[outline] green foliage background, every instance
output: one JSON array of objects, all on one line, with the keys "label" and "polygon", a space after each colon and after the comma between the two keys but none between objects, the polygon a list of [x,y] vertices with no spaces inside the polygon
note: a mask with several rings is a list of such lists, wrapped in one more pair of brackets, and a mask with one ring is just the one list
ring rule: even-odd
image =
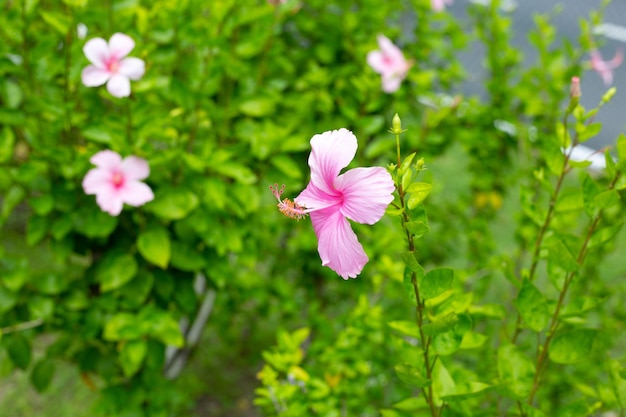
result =
[{"label": "green foliage background", "polygon": [[[610,255],[622,224],[621,182],[608,186],[623,166],[625,138],[618,147],[618,163],[604,176],[589,176],[583,164],[564,162],[560,146],[582,141],[599,133],[590,114],[578,107],[570,136],[555,126],[564,115],[572,75],[583,75],[583,58],[590,47],[591,27],[601,21],[601,11],[582,23],[579,43],[560,40],[547,16],[539,16],[530,39],[538,51],[537,61],[524,70],[520,53],[510,46],[510,19],[495,0],[490,7],[471,6],[469,19],[461,24],[445,13],[433,13],[429,0],[289,1],[277,8],[264,1],[10,0],[0,5],[0,231],[0,372],[26,391],[25,374],[36,391],[61,390],[59,381],[77,390],[78,405],[64,415],[168,416],[172,415],[401,416],[428,412],[421,387],[432,386],[437,404],[447,416],[539,415],[583,416],[610,410],[625,413],[626,393],[623,364],[623,265]],[[293,197],[307,184],[309,139],[317,133],[346,126],[360,139],[355,166],[385,165],[396,161],[394,136],[388,132],[394,112],[402,116],[401,152],[425,159],[427,171],[412,168],[406,185],[419,181],[433,186],[432,196],[409,213],[423,222],[415,258],[425,269],[427,329],[437,355],[430,379],[423,376],[415,319],[415,297],[406,281],[408,262],[403,224],[392,212],[373,227],[353,225],[371,260],[359,278],[345,282],[320,264],[315,236],[308,220],[294,222],[279,215],[267,185],[284,182]],[[91,156],[102,148],[147,159],[155,200],[140,208],[127,207],[118,218],[104,214],[80,186]],[[132,84],[132,97],[118,100],[101,88],[87,88],[80,83],[80,72],[88,63],[81,49],[90,37],[109,38],[114,32],[125,32],[137,42],[131,55],[146,60],[146,76]],[[365,64],[380,32],[394,41],[414,63],[400,90],[391,95],[381,92],[380,77]],[[207,299],[215,296],[215,303],[199,345],[187,347],[192,358],[180,378],[165,378],[169,348],[183,349],[189,338],[188,326]],[[486,98],[462,97],[459,90],[467,75],[456,57],[470,43],[484,44]],[[531,393],[539,342],[552,337],[550,364],[534,402]],[[603,213],[585,263],[572,258],[583,240],[587,219]],[[563,274],[572,272],[572,290],[562,314],[553,313],[563,290]],[[28,406],[14,400],[20,393],[0,402],[14,416],[29,415]],[[547,328],[552,313],[559,317],[557,334]],[[87,38],[78,38],[78,23],[88,28]],[[57,410],[43,406],[38,415],[53,416]],[[534,262],[540,264],[536,277],[529,270]]]}]

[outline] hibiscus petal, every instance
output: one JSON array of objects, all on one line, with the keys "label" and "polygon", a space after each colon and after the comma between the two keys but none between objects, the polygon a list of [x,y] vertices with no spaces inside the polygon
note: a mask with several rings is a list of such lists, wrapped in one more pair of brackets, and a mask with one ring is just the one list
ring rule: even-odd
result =
[{"label": "hibiscus petal", "polygon": [[115,169],[119,167],[122,161],[121,156],[117,153],[113,151],[109,150],[104,150],[98,152],[91,157],[90,160],[91,163],[99,167],[104,169],[109,170]]},{"label": "hibiscus petal", "polygon": [[144,75],[145,71],[145,65],[144,61],[138,58],[130,57],[122,60],[119,64],[118,72],[121,74],[126,76],[132,80],[138,80]]},{"label": "hibiscus petal", "polygon": [[85,193],[89,195],[96,194],[104,187],[109,187],[111,183],[111,172],[104,169],[96,168],[89,171],[85,176],[82,182],[82,186]]},{"label": "hibiscus petal", "polygon": [[142,182],[136,181],[127,181],[121,189],[118,190],[119,194],[121,200],[128,204],[132,206],[140,206],[154,199],[154,195],[150,187]]},{"label": "hibiscus petal", "polygon": [[330,131],[315,135],[310,141],[312,149],[308,162],[311,169],[311,182],[322,191],[329,195],[338,195],[333,184],[340,171],[347,166],[354,157],[358,146],[356,137],[352,132],[342,127],[342,129]]},{"label": "hibiscus petal", "polygon": [[340,193],[329,194],[315,186],[312,181],[307,186],[294,200],[296,203],[309,209],[323,209],[342,203],[342,197]]},{"label": "hibiscus petal", "polygon": [[383,35],[378,35],[377,39],[382,55],[392,62],[394,67],[402,66],[405,60],[402,51],[385,36]]},{"label": "hibiscus petal", "polygon": [[99,206],[103,211],[108,213],[113,216],[116,216],[120,214],[123,208],[123,201],[118,190],[111,186],[101,188],[96,195],[96,201]]},{"label": "hibiscus petal", "polygon": [[130,82],[129,78],[124,75],[116,74],[110,78],[107,84],[107,89],[111,95],[120,98],[129,96],[131,91],[130,86]]},{"label": "hibiscus petal", "polygon": [[393,199],[392,193],[395,188],[391,175],[383,167],[373,167],[369,168],[358,168],[352,169],[341,175],[335,180],[335,185],[343,194],[343,201],[341,212],[346,217],[359,223],[372,224],[376,223],[383,216],[388,205]]},{"label": "hibiscus petal", "polygon": [[344,279],[355,278],[362,270],[364,266],[369,260],[348,222],[337,209],[328,209],[311,213],[311,220],[318,239],[318,250],[323,265],[329,267]]},{"label": "hibiscus petal", "polygon": [[106,61],[109,56],[109,49],[107,44],[105,40],[101,38],[93,38],[86,42],[83,48],[83,52],[89,61],[96,66],[102,69],[106,68]]},{"label": "hibiscus petal", "polygon": [[398,76],[393,76],[387,77],[383,76],[382,79],[382,88],[384,92],[388,93],[392,93],[398,90],[401,84],[402,80],[402,78]]},{"label": "hibiscus petal", "polygon": [[366,59],[368,64],[375,72],[380,73],[384,73],[386,69],[382,53],[377,50],[376,51],[372,51],[368,53]]},{"label": "hibiscus petal", "polygon": [[108,45],[111,56],[115,57],[116,59],[120,59],[126,56],[131,52],[135,45],[135,41],[127,35],[120,33],[116,33],[111,36]]},{"label": "hibiscus petal", "polygon": [[128,156],[123,160],[122,165],[122,171],[123,171],[125,180],[129,181],[140,180],[147,178],[149,176],[150,170],[148,163],[145,159],[134,156]]},{"label": "hibiscus petal", "polygon": [[82,70],[81,75],[82,84],[88,87],[93,87],[100,86],[107,82],[110,76],[109,72],[103,69],[99,68],[94,65],[89,65]]}]

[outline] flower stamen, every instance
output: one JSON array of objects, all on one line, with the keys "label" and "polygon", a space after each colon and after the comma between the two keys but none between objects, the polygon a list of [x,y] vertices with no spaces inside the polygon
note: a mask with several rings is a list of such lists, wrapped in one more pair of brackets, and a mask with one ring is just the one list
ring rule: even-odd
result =
[{"label": "flower stamen", "polygon": [[281,196],[285,189],[284,183],[280,188],[276,182],[273,186],[269,186],[269,188],[278,201],[277,207],[278,207],[280,212],[287,217],[297,220],[304,218],[308,213],[305,207],[287,198],[281,200]]}]

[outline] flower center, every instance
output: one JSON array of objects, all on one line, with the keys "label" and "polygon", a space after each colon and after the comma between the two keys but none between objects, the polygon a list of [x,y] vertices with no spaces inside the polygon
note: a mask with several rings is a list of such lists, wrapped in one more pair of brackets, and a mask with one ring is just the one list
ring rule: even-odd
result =
[{"label": "flower center", "polygon": [[119,188],[123,185],[124,181],[124,178],[122,174],[118,172],[115,172],[112,177],[111,181],[115,188]]},{"label": "flower center", "polygon": [[119,61],[115,58],[111,58],[105,62],[106,67],[107,71],[114,74],[118,72],[119,68]]},{"label": "flower center", "polygon": [[282,214],[292,219],[299,220],[306,217],[307,213],[306,208],[295,202],[294,202],[287,198],[281,200],[281,196],[285,189],[285,185],[282,185],[279,189],[278,184],[273,184],[275,185],[269,187],[275,197],[277,198],[278,202],[277,206]]}]

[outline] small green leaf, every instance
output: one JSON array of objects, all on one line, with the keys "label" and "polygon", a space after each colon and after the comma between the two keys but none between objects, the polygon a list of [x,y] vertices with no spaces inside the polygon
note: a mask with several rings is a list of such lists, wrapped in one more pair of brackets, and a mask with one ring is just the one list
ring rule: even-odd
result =
[{"label": "small green leaf", "polygon": [[144,335],[136,315],[128,313],[122,312],[116,314],[108,321],[106,323],[104,327],[103,338],[110,341],[131,340],[137,339]]},{"label": "small green leaf", "polygon": [[454,270],[451,268],[437,268],[426,273],[421,280],[418,281],[420,296],[425,300],[437,297],[451,288],[454,281]]},{"label": "small green leaf", "polygon": [[409,252],[405,252],[401,255],[402,259],[407,267],[412,271],[421,271],[423,274],[423,269],[416,259],[416,253],[413,251],[407,251]]},{"label": "small green leaf", "polygon": [[429,230],[428,224],[422,221],[418,220],[419,221],[412,221],[404,223],[405,228],[413,235],[418,239],[425,235]]},{"label": "small green leaf", "polygon": [[410,210],[414,208],[418,205],[425,200],[432,190],[433,186],[430,184],[422,182],[416,182],[411,185],[405,192],[410,193],[410,196],[408,200],[407,205]]},{"label": "small green leaf", "polygon": [[546,244],[548,248],[548,257],[547,255],[548,262],[552,262],[562,268],[566,271],[570,272],[579,270],[579,266],[574,256],[562,239],[555,237]]},{"label": "small green leaf", "polygon": [[387,323],[388,326],[393,329],[404,335],[416,338],[420,337],[419,329],[416,323],[412,321],[399,320],[397,321],[392,321]]},{"label": "small green leaf", "polygon": [[40,10],[40,14],[44,21],[47,23],[60,34],[64,36],[68,34],[71,23],[71,19],[67,16],[63,14],[56,12],[51,12]]},{"label": "small green leaf", "polygon": [[532,389],[535,373],[535,366],[532,360],[525,355],[516,345],[508,344],[498,348],[497,356],[498,374],[502,386],[507,392],[508,396],[520,400],[526,398],[530,393]]},{"label": "small green leaf", "polygon": [[[416,154],[417,153],[413,152],[405,158],[402,162],[398,171],[399,175],[403,175],[406,173],[410,166]],[[410,192],[406,189],[405,190],[406,192]]]},{"label": "small green leaf", "polygon": [[515,303],[515,305],[524,321],[528,327],[536,332],[542,331],[547,324],[550,316],[548,306],[544,296],[528,279],[524,279],[523,283]]},{"label": "small green leaf", "polygon": [[14,149],[15,139],[15,135],[12,129],[6,126],[0,131],[0,163],[6,162],[10,160],[13,155]]},{"label": "small green leaf", "polygon": [[462,343],[464,335],[470,331],[472,327],[472,322],[471,317],[467,314],[459,314],[457,317],[457,321],[454,325],[453,328],[445,332],[437,334],[432,338],[432,347],[436,353],[442,356],[449,356],[458,350]]},{"label": "small green leaf", "polygon": [[394,368],[397,375],[404,383],[421,388],[429,386],[431,383],[431,381],[422,375],[421,371],[416,367],[408,363],[399,363]]},{"label": "small green leaf", "polygon": [[114,253],[103,259],[96,272],[96,278],[99,283],[100,281],[101,291],[106,292],[119,288],[131,280],[136,275],[138,268],[137,263],[133,256],[129,254],[116,254]]},{"label": "small green leaf", "polygon": [[159,190],[154,200],[146,205],[145,209],[152,212],[163,219],[170,220],[178,220],[185,217],[199,205],[199,198],[191,191],[185,188],[180,187],[176,188],[167,187]]},{"label": "small green leaf", "polygon": [[167,267],[170,260],[171,250],[170,238],[167,230],[161,227],[152,228],[140,233],[137,239],[137,248],[139,252],[146,260],[163,269]]},{"label": "small green leaf", "polygon": [[494,386],[476,381],[469,381],[467,382],[463,382],[456,385],[456,390],[455,394],[444,395],[440,398],[449,402],[460,401],[486,394]]},{"label": "small green leaf", "polygon": [[557,334],[550,345],[548,352],[551,360],[557,363],[564,364],[573,364],[585,361],[591,360],[591,354],[596,337],[597,331],[593,329],[576,329],[574,330],[564,331]]},{"label": "small green leaf", "polygon": [[189,271],[191,272],[198,271],[205,267],[206,263],[206,259],[199,251],[184,243],[177,241],[173,241],[171,245],[172,249],[171,264],[175,267],[184,271]]},{"label": "small green leaf", "polygon": [[125,342],[122,346],[120,353],[120,363],[126,377],[130,377],[137,373],[141,367],[147,353],[147,342],[142,339],[138,339]]},{"label": "small green leaf", "polygon": [[43,358],[35,364],[32,371],[30,376],[31,382],[37,391],[41,393],[45,391],[49,385],[54,375],[55,366],[53,360],[47,358]]},{"label": "small green leaf", "polygon": [[594,200],[594,204],[596,208],[603,210],[608,208],[614,205],[619,204],[620,200],[620,197],[618,192],[614,190],[606,190],[595,195]]},{"label": "small green leaf", "polygon": [[243,102],[239,105],[239,110],[244,114],[248,116],[257,117],[266,116],[273,113],[275,109],[276,102],[272,99],[268,97],[258,97],[250,99]]},{"label": "small green leaf", "polygon": [[5,337],[4,344],[7,350],[9,357],[16,367],[24,370],[30,365],[32,351],[30,341],[20,333],[18,332]]},{"label": "small green leaf", "polygon": [[141,311],[138,318],[144,328],[148,329],[148,334],[165,344],[180,347],[184,346],[185,341],[182,334],[178,323],[167,311],[159,310],[152,306],[150,306]]},{"label": "small green leaf", "polygon": [[582,125],[585,127],[582,129],[580,129],[578,138],[580,143],[582,143],[593,137],[598,135],[602,128],[602,124],[597,122],[596,123],[592,123],[588,125]]}]

